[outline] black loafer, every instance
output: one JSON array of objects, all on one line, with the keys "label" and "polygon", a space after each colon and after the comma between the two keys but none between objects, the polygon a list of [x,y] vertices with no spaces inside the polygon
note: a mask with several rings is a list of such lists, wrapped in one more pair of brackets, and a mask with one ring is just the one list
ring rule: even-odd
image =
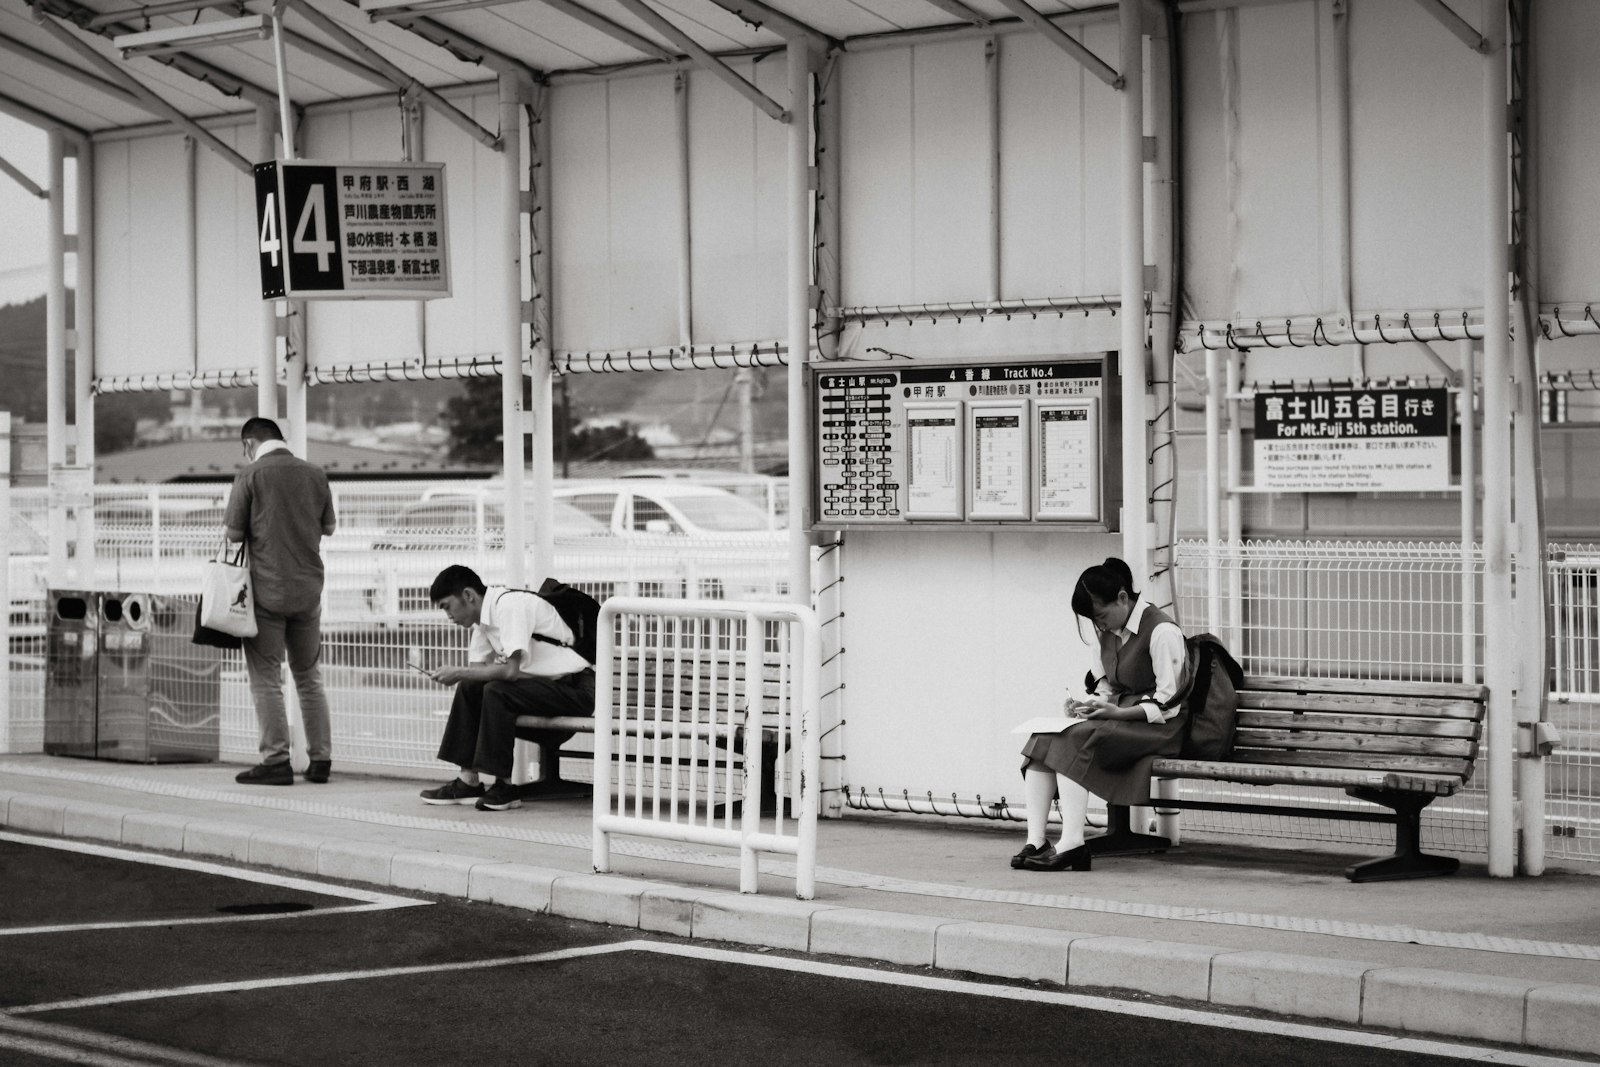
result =
[{"label": "black loafer", "polygon": [[331,766],[331,760],[311,760],[304,776],[307,782],[319,784],[328,783]]},{"label": "black loafer", "polygon": [[234,780],[241,784],[266,785],[281,785],[285,786],[293,784],[293,771],[288,760],[276,763],[261,764],[251,767],[237,774]]},{"label": "black loafer", "polygon": [[1038,846],[1027,844],[1016,854],[1011,858],[1010,865],[1012,869],[1023,869],[1028,859],[1043,854],[1052,848],[1047,842],[1046,844]]},{"label": "black loafer", "polygon": [[1064,852],[1058,852],[1051,846],[1047,845],[1045,849],[1024,860],[1022,865],[1024,869],[1043,871],[1061,871],[1069,869],[1076,872],[1085,872],[1091,870],[1091,853],[1086,843]]}]

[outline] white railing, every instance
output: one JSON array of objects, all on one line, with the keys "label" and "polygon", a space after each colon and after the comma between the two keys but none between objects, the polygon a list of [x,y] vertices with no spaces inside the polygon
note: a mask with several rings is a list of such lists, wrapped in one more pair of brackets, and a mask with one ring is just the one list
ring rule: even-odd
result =
[{"label": "white railing", "polygon": [[1558,701],[1600,701],[1600,545],[1570,546],[1552,550],[1547,564],[1551,634],[1551,697]]},{"label": "white railing", "polygon": [[[816,824],[820,796],[819,629],[814,612],[798,605],[614,598],[604,604],[600,617],[594,760],[594,870],[609,871],[610,834],[617,833],[740,850],[740,892],[757,892],[760,851],[796,856],[796,896],[810,900],[815,894]],[[764,789],[765,768],[776,774],[770,789]],[[761,811],[764,793],[773,803],[771,814]]]}]

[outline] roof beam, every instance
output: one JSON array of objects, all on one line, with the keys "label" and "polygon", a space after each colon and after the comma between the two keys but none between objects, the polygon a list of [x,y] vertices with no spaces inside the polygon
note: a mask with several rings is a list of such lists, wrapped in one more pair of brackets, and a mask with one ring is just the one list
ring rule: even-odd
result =
[{"label": "roof beam", "polygon": [[666,61],[674,58],[671,52],[650,39],[627,28],[572,0],[540,0],[544,5],[641,52],[656,59]]},{"label": "roof beam", "polygon": [[[544,76],[542,72],[505,53],[500,52],[470,37],[422,15],[408,14],[389,17],[384,20],[450,53],[460,61],[485,67],[494,72],[533,81],[541,81]],[[359,9],[359,0],[341,0],[349,7]]]},{"label": "roof beam", "polygon": [[205,145],[247,176],[253,176],[253,165],[241,155],[119,66],[116,62],[102,55],[64,24],[35,8],[34,18],[41,27],[135,95],[146,110],[170,120],[197,141]]},{"label": "roof beam", "polygon": [[418,82],[348,30],[323,13],[311,7],[307,0],[286,0],[286,7],[296,11],[322,32],[369,63],[399,88],[409,94],[414,94],[442,116],[491,149],[497,151],[502,150],[502,138],[490,133],[434,91]]},{"label": "roof beam", "polygon": [[9,176],[18,184],[28,192],[39,199],[48,199],[49,192],[34,182],[23,172],[0,155],[0,171]]},{"label": "roof beam", "polygon": [[982,28],[987,28],[990,24],[990,19],[958,0],[926,0],[926,2],[960,20]]},{"label": "roof beam", "polygon": [[81,23],[84,29],[97,31],[104,27],[120,22],[126,18],[145,19],[157,15],[183,13],[205,9],[226,7],[237,8],[241,6],[239,0],[171,0],[171,2],[159,3],[146,6],[117,10],[94,16]]},{"label": "roof beam", "polygon": [[4,94],[0,92],[0,113],[9,114],[40,129],[60,129],[77,146],[88,144],[91,138],[88,131],[59,117],[40,110]]},{"label": "roof beam", "polygon": [[618,0],[621,4],[663,35],[695,60],[697,64],[727,83],[774,119],[786,123],[792,120],[789,111],[773,100],[684,32],[641,0]]},{"label": "roof beam", "polygon": [[337,50],[299,33],[285,30],[285,42],[299,50],[345,72],[369,82],[381,88],[395,87],[392,81],[379,71],[357,61]]},{"label": "roof beam", "polygon": [[1482,54],[1488,54],[1490,46],[1485,37],[1481,34],[1442,0],[1416,0],[1419,4],[1473,51]]},{"label": "roof beam", "polygon": [[8,50],[36,64],[127,104],[139,106],[138,98],[119,85],[87,72],[54,56],[7,37],[0,36],[0,48]]},{"label": "roof beam", "polygon": [[[254,104],[278,105],[276,94],[187,53],[175,52],[149,58],[210,86],[225,95],[242,99]],[[74,0],[29,0],[36,20],[46,13],[78,26],[96,13]],[[93,31],[98,35],[109,38],[125,33],[138,32],[138,28],[121,22],[100,27]]]},{"label": "roof beam", "polygon": [[805,37],[814,49],[829,51],[838,47],[840,42],[812,26],[759,0],[711,0],[718,6],[737,16],[750,25],[759,28],[765,24],[785,39]]},{"label": "roof beam", "polygon": [[1074,58],[1091,73],[1113,89],[1122,90],[1126,81],[1118,72],[1096,56],[1076,39],[1061,29],[1025,0],[998,0],[1002,5],[1033,29]]}]

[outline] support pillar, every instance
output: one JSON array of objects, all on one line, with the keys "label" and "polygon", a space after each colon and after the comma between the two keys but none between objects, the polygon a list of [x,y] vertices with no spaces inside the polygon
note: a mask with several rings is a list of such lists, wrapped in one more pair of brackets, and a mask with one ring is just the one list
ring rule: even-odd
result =
[{"label": "support pillar", "polygon": [[1148,421],[1148,355],[1146,347],[1144,245],[1144,153],[1143,0],[1120,0],[1122,97],[1121,102],[1121,164],[1122,191],[1120,311],[1121,321],[1119,359],[1122,384],[1123,554],[1140,590],[1148,584],[1154,569],[1151,560]]},{"label": "support pillar", "polygon": [[[505,575],[508,586],[526,586],[528,533],[524,500],[525,465],[522,444],[528,428],[523,405],[521,286],[521,199],[519,91],[516,79],[503,73],[498,79],[499,95],[501,183],[499,244],[500,256],[500,356],[502,387],[502,459],[505,488]],[[546,467],[544,495],[548,499],[548,471]]]},{"label": "support pillar", "polygon": [[[87,471],[92,482],[96,459],[94,376],[95,365],[94,332],[95,285],[94,242],[94,162],[92,141],[85,140],[74,145],[76,216],[73,354],[74,366],[74,419],[76,430],[75,464]],[[92,494],[87,505],[78,509],[78,554],[80,574],[92,585],[96,571],[96,529]]]},{"label": "support pillar", "polygon": [[67,408],[65,306],[64,138],[60,130],[52,127],[47,134],[48,157],[46,331],[46,392],[48,508],[48,581],[51,586],[64,586],[68,579],[68,542],[64,501],[67,452]]},{"label": "support pillar", "polygon": [[[256,415],[276,420],[278,415],[277,380],[278,356],[278,300],[261,301]],[[277,151],[275,139],[277,120],[273,109],[268,103],[257,103],[255,110],[256,142],[256,162],[265,162],[276,158]]]},{"label": "support pillar", "polygon": [[810,460],[808,430],[809,416],[804,374],[810,347],[810,285],[811,236],[809,227],[811,191],[810,118],[811,56],[804,37],[790,37],[787,47],[787,71],[789,92],[787,242],[787,350],[788,451],[790,495],[788,522],[789,542],[789,596],[796,604],[811,605],[810,516]]}]

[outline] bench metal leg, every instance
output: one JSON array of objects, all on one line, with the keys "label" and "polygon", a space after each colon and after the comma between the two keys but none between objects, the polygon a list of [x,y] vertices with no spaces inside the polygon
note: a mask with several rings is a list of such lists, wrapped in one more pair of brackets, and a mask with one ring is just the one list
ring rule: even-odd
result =
[{"label": "bench metal leg", "polygon": [[590,784],[562,779],[559,772],[560,762],[560,746],[534,743],[538,750],[539,780],[520,783],[522,799],[557,799],[588,798],[593,794]]},{"label": "bench metal leg", "polygon": [[1132,831],[1130,823],[1130,808],[1120,805],[1108,805],[1108,825],[1106,833],[1087,839],[1086,843],[1092,856],[1132,855],[1164,852],[1173,846],[1169,838]]},{"label": "bench metal leg", "polygon": [[1410,879],[1451,874],[1459,868],[1459,859],[1424,853],[1420,845],[1420,813],[1434,798],[1427,795],[1396,793],[1364,788],[1349,788],[1345,791],[1350,796],[1389,808],[1396,813],[1396,839],[1394,855],[1358,863],[1346,869],[1346,878],[1356,882]]}]

